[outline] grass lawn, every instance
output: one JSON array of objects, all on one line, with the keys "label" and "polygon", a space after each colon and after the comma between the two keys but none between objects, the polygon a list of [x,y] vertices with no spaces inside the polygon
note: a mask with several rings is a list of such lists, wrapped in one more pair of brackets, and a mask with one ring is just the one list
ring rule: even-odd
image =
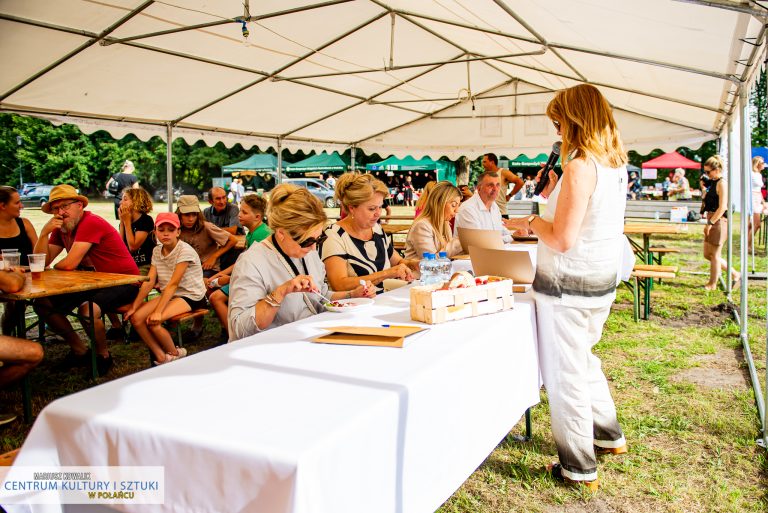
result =
[{"label": "grass lawn", "polygon": [[[597,350],[610,383],[630,449],[629,455],[599,458],[601,489],[594,497],[556,483],[542,471],[545,464],[556,460],[545,391],[540,405],[533,409],[533,441],[518,443],[509,435],[443,506],[440,513],[557,512],[735,512],[768,512],[768,488],[766,451],[754,444],[759,432],[759,420],[738,337],[738,328],[724,306],[725,293],[704,291],[708,266],[701,255],[702,226],[691,225],[687,234],[652,237],[652,244],[679,248],[683,250],[664,259],[682,270],[677,279],[654,285],[651,321],[633,322],[631,293],[622,285]],[[46,359],[31,375],[35,414],[54,399],[91,386],[83,371],[61,373],[52,368],[68,349],[59,341],[46,343]],[[766,281],[749,283],[750,314],[748,319],[751,347],[761,380],[766,376]],[[140,343],[110,345],[117,365],[105,379],[109,380],[145,369],[148,362],[145,346]],[[0,429],[0,452],[20,447],[30,427],[18,421]],[[192,354],[214,345],[219,333],[218,323],[212,313],[206,320],[206,334],[197,342],[186,344]],[[21,399],[17,387],[0,392],[1,409],[21,412]],[[111,203],[93,202],[88,208],[112,221]],[[31,219],[38,229],[48,218],[38,210],[26,209],[22,215]],[[755,265],[757,272],[767,271],[765,249],[759,249]],[[525,428],[521,422],[510,434],[521,434]],[[394,215],[409,211],[404,207],[394,207]],[[154,212],[166,210],[160,203]]]}]

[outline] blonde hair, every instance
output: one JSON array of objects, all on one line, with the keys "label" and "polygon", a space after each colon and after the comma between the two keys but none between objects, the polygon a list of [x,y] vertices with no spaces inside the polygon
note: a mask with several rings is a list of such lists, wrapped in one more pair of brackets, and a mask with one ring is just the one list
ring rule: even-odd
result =
[{"label": "blonde hair", "polygon": [[718,170],[722,171],[724,167],[724,163],[722,159],[719,155],[713,155],[706,160],[703,167],[709,167],[714,170]]},{"label": "blonde hair", "polygon": [[752,158],[752,168],[753,172],[759,172],[758,168],[757,167],[759,163],[764,163],[764,160],[762,156],[756,156]]},{"label": "blonde hair", "polygon": [[384,183],[370,174],[345,173],[338,178],[335,188],[335,199],[346,208],[355,207],[372,199],[375,193],[381,193],[385,199],[389,195],[389,191]]},{"label": "blonde hair", "polygon": [[441,247],[445,246],[452,238],[449,224],[445,217],[445,207],[451,200],[455,198],[460,201],[462,196],[460,190],[450,182],[446,181],[436,183],[430,192],[424,207],[415,221],[422,219],[427,219],[435,230],[439,238]]},{"label": "blonde hair", "polygon": [[414,208],[418,210],[423,210],[427,201],[429,194],[433,188],[437,185],[437,181],[428,181],[425,185],[421,194]]},{"label": "blonde hair", "polygon": [[150,213],[153,209],[153,205],[152,200],[148,192],[142,188],[127,188],[122,191],[123,195],[128,195],[128,196],[133,204],[133,210],[142,213]]},{"label": "blonde hair", "polygon": [[285,230],[296,242],[300,243],[307,239],[307,233],[318,226],[325,227],[327,217],[322,204],[315,196],[306,189],[292,184],[280,184],[272,190],[267,208],[268,225],[274,233],[279,227]]},{"label": "blonde hair", "polygon": [[582,84],[558,91],[547,107],[546,112],[548,117],[559,124],[562,137],[562,152],[564,162],[569,158],[587,159],[590,155],[599,162],[612,168],[618,168],[628,162],[627,155],[622,143],[610,105],[597,88],[588,84]]}]

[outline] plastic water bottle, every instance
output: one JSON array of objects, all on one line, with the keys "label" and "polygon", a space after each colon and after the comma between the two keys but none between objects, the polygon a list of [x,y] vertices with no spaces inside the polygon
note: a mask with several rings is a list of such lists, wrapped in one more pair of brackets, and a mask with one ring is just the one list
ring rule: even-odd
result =
[{"label": "plastic water bottle", "polygon": [[420,281],[422,285],[427,285],[435,283],[439,280],[437,273],[435,256],[434,254],[425,252],[419,264],[419,268],[421,276]]},{"label": "plastic water bottle", "polygon": [[441,251],[438,255],[438,265],[440,281],[442,282],[446,282],[450,280],[452,272],[452,261],[448,257],[447,252]]}]

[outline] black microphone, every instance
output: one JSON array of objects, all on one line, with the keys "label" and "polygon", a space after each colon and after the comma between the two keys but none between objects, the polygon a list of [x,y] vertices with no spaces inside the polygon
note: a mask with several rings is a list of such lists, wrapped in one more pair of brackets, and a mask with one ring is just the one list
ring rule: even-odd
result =
[{"label": "black microphone", "polygon": [[554,168],[560,156],[561,146],[561,141],[557,141],[552,145],[552,150],[546,163],[542,170],[540,179],[534,191],[534,195],[540,195],[541,193],[547,186],[549,181],[549,171]]}]

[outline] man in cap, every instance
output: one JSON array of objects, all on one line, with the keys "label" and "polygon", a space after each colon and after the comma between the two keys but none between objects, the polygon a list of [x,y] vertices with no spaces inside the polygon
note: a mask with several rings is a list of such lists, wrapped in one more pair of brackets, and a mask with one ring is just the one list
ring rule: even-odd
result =
[{"label": "man in cap", "polygon": [[112,190],[116,190],[117,194],[113,194],[115,218],[119,220],[119,206],[122,195],[122,191],[127,188],[139,188],[138,178],[133,174],[135,170],[134,164],[130,160],[126,160],[122,166],[120,172],[112,175],[106,183],[106,190],[110,192],[110,185],[112,185]]},{"label": "man in cap", "polygon": [[[59,270],[74,270],[78,269],[134,275],[139,276],[138,268],[116,229],[102,218],[84,209],[88,204],[88,198],[79,194],[71,185],[57,185],[50,192],[49,201],[42,206],[42,212],[54,215],[42,228],[34,252],[47,254],[46,265],[50,264],[65,249],[67,256],[53,266]],[[133,301],[139,290],[138,283],[56,296],[54,300],[43,298],[35,301],[35,309],[54,331],[64,337],[71,349],[60,366],[64,369],[89,365],[90,359],[88,346],[73,329],[66,315],[77,307],[80,315],[87,319],[90,313],[88,299],[92,300],[94,306],[93,310],[96,356],[99,375],[105,375],[114,364],[107,347],[105,327],[101,317],[103,311],[112,311]]]}]

